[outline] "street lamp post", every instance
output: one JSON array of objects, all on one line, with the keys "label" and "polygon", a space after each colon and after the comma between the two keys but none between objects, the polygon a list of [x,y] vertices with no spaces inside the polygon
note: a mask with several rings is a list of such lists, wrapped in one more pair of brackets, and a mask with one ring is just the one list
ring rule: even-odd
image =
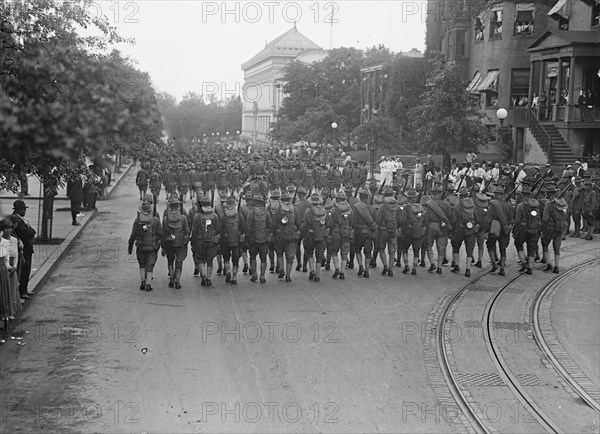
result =
[{"label": "street lamp post", "polygon": [[[333,133],[332,138],[332,145],[334,148],[335,150],[335,140],[336,130],[338,126],[339,125],[335,122],[334,121],[331,125]],[[327,146],[326,144],[325,155],[325,162],[327,165],[328,161],[327,150]]]},{"label": "street lamp post", "polygon": [[[498,137],[497,141],[499,144],[500,151],[502,156],[504,156],[503,143],[503,134],[504,120],[507,118],[508,114],[507,110],[503,108],[499,108],[496,113],[496,115],[500,122],[500,126],[498,132]],[[513,148],[513,153],[512,157],[514,160],[515,156],[515,151]]]}]

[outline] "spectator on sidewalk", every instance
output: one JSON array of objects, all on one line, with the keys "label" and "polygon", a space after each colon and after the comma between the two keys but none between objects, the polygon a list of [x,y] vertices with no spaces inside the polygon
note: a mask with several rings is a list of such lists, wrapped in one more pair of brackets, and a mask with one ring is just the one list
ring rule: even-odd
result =
[{"label": "spectator on sidewalk", "polygon": [[36,233],[36,232],[25,217],[27,206],[22,199],[18,199],[13,204],[13,218],[17,223],[13,228],[14,233],[23,244],[23,254],[22,263],[20,266],[19,287],[19,291],[21,299],[29,299],[31,294],[29,293],[27,288],[31,272],[32,258],[34,252],[33,245],[33,239]]},{"label": "spectator on sidewalk", "polygon": [[72,225],[78,226],[82,225],[77,221],[77,217],[81,210],[82,203],[84,195],[82,175],[76,174],[67,182],[67,197],[71,200],[71,205]]}]

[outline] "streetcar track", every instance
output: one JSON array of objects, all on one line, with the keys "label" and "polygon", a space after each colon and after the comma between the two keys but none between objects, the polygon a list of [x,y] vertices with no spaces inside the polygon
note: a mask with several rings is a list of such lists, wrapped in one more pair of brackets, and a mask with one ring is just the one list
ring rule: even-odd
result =
[{"label": "streetcar track", "polygon": [[[475,431],[485,433],[497,432],[493,427],[488,427],[481,417],[481,413],[474,409],[460,387],[457,379],[450,366],[448,350],[445,339],[446,324],[449,316],[454,310],[458,301],[467,293],[469,288],[484,277],[488,276],[492,266],[488,266],[476,277],[468,282],[453,295],[444,307],[437,326],[436,335],[436,343],[438,359],[443,376],[452,395],[461,410]],[[545,429],[552,432],[560,432],[547,417],[538,413],[537,406],[529,400],[523,390],[521,395],[517,389],[522,387],[516,378],[512,378],[512,373],[508,370],[504,372],[497,359],[498,355],[494,349],[490,347],[492,339],[490,333],[493,323],[489,314],[495,302],[505,289],[509,287],[512,283],[527,274],[519,273],[501,286],[496,292],[486,307],[484,317],[485,323],[486,345],[499,372],[504,382],[519,399]],[[583,254],[598,249],[594,246],[593,248],[575,252],[567,257]],[[563,249],[564,252],[581,245],[577,244]],[[545,264],[538,264],[534,269],[541,269]],[[598,258],[583,263],[591,262]],[[552,284],[553,280],[546,285]]]},{"label": "streetcar track", "polygon": [[[573,377],[576,375],[581,376],[581,373],[571,375],[569,371],[574,369],[567,369],[551,349],[543,332],[540,322],[540,307],[544,298],[551,295],[554,290],[567,278],[594,263],[600,260],[597,258],[578,265],[572,268],[559,277],[555,279],[539,291],[533,302],[530,315],[533,323],[533,335],[536,342],[543,353],[554,368],[580,397],[595,411],[600,413],[600,406],[597,400],[592,397],[589,388],[582,384]],[[567,354],[559,343],[556,338],[557,344],[561,347],[561,351]],[[587,375],[583,378],[587,380]]]}]

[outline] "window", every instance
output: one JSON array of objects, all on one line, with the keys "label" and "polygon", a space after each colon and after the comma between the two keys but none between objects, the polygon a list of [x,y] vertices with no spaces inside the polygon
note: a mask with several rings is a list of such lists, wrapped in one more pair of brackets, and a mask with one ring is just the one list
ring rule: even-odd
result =
[{"label": "window", "polygon": [[594,1],[594,2],[591,9],[592,13],[591,26],[596,26],[600,25],[600,4],[598,1]]},{"label": "window", "polygon": [[475,42],[480,42],[484,40],[484,34],[485,26],[484,22],[485,16],[483,12],[480,15],[475,18],[474,26]]},{"label": "window", "polygon": [[490,39],[500,39],[502,36],[502,5],[497,5],[491,9],[490,14]]},{"label": "window", "polygon": [[499,70],[489,70],[486,77],[482,80],[481,84],[477,88],[477,90],[482,93],[483,97],[485,100],[485,107],[495,107],[499,104],[497,103],[498,97],[498,82]]},{"label": "window", "polygon": [[514,36],[533,36],[534,15],[535,9],[535,3],[517,3],[515,9]]},{"label": "window", "polygon": [[449,59],[462,59],[466,58],[467,51],[466,43],[466,39],[467,31],[463,29],[455,29],[449,34],[448,55]]},{"label": "window", "polygon": [[529,73],[529,69],[513,69],[511,72],[511,99],[510,97],[511,106],[527,106],[528,104]]}]

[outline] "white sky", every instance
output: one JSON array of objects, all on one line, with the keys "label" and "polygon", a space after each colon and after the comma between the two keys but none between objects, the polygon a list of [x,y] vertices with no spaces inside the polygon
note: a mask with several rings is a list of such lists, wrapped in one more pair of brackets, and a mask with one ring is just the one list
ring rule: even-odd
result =
[{"label": "white sky", "polygon": [[140,69],[149,72],[157,90],[169,92],[179,100],[188,91],[201,93],[215,82],[223,95],[230,94],[244,84],[241,64],[263,49],[266,41],[270,41],[291,28],[295,20],[300,32],[325,49],[330,49],[331,11],[334,7],[332,47],[352,46],[361,49],[382,44],[394,52],[405,51],[416,48],[423,52],[425,47],[425,19],[426,1],[292,1],[220,2],[191,0],[183,1],[140,0],[132,1],[112,1],[96,0],[89,13],[103,13],[117,27],[122,36],[136,38],[136,46],[120,46],[121,51],[137,60]]}]

